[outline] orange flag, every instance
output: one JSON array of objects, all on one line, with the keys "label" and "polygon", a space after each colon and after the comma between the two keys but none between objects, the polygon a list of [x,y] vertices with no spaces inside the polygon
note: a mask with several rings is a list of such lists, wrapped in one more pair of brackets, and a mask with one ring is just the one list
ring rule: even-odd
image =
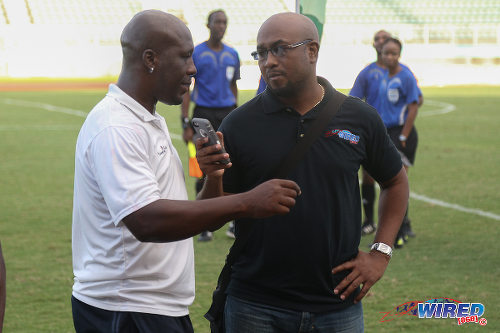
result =
[{"label": "orange flag", "polygon": [[199,167],[196,157],[196,149],[194,143],[190,141],[189,143],[188,141],[189,162],[189,176],[200,178],[204,175]]}]

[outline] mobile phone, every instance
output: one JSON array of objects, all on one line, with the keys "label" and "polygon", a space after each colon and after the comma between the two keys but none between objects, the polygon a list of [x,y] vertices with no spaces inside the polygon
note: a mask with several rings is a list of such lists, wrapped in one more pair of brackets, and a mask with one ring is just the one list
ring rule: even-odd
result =
[{"label": "mobile phone", "polygon": [[[193,118],[191,122],[195,133],[193,137],[193,141],[195,141],[199,138],[203,138],[208,137],[209,141],[202,146],[205,147],[212,145],[218,144],[222,145],[218,137],[209,120],[201,118]],[[217,162],[222,164],[226,164],[230,163],[230,158],[224,159]],[[222,149],[216,153],[218,154],[221,153],[226,153],[226,152],[223,146]]]}]

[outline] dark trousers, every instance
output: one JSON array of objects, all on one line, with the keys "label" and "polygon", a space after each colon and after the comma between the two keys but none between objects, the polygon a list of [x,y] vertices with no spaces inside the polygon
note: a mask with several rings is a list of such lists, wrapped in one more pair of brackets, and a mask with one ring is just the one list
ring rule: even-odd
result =
[{"label": "dark trousers", "polygon": [[415,162],[415,158],[418,142],[418,135],[417,131],[415,127],[413,127],[407,139],[405,147],[404,148],[399,140],[399,136],[403,127],[404,126],[395,126],[397,127],[388,128],[387,131],[392,141],[402,156],[403,164],[408,167],[413,166]]},{"label": "dark trousers", "polygon": [[211,108],[195,105],[193,112],[193,118],[201,118],[209,120],[211,124],[215,131],[217,131],[221,124],[223,120],[231,111],[235,109],[236,106],[225,107],[219,108]]},{"label": "dark trousers", "polygon": [[109,311],[94,307],[80,301],[73,296],[71,297],[74,327],[77,333],[173,333],[194,333],[191,321],[188,315],[180,317],[172,317],[161,315],[133,312]]},{"label": "dark trousers", "polygon": [[244,300],[228,295],[224,311],[225,333],[286,333],[290,332],[303,333],[360,333],[364,332],[364,323],[362,306],[360,302],[345,309],[337,311],[317,313],[295,311],[257,303]]}]

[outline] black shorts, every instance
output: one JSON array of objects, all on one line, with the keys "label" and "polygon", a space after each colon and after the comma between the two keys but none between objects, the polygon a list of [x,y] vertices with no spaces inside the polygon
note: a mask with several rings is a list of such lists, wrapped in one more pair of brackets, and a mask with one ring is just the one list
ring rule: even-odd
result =
[{"label": "black shorts", "polygon": [[79,300],[72,296],[71,300],[74,326],[77,333],[174,333],[194,333],[191,321],[188,315],[180,317],[173,317],[153,314],[133,312],[109,311],[91,306]]},{"label": "black shorts", "polygon": [[221,124],[223,120],[230,112],[236,108],[236,105],[222,108],[209,108],[196,105],[193,111],[193,118],[201,118],[209,120],[213,128],[217,131]]},{"label": "black shorts", "polygon": [[400,153],[402,158],[403,164],[408,167],[414,165],[417,146],[418,144],[418,135],[415,127],[413,127],[406,141],[406,145],[404,148],[401,144],[399,137],[404,126],[397,126],[387,129],[387,131],[392,141]]}]

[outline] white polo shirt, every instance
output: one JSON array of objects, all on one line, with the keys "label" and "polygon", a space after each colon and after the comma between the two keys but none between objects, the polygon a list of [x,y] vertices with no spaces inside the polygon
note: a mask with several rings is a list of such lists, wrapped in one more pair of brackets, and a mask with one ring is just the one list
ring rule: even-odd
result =
[{"label": "white polo shirt", "polygon": [[[153,115],[115,85],[110,85],[108,93],[104,99],[97,104],[87,117],[80,131],[76,145],[72,240],[74,280],[73,296],[90,305],[107,310],[140,312],[172,316],[183,316],[188,314],[188,307],[194,301],[194,262],[192,238],[181,241],[168,243],[144,243],[137,240],[123,223],[122,219],[137,210],[159,199],[188,200],[182,164],[170,138],[165,119],[157,113]],[[184,223],[181,219],[175,223]]]}]

